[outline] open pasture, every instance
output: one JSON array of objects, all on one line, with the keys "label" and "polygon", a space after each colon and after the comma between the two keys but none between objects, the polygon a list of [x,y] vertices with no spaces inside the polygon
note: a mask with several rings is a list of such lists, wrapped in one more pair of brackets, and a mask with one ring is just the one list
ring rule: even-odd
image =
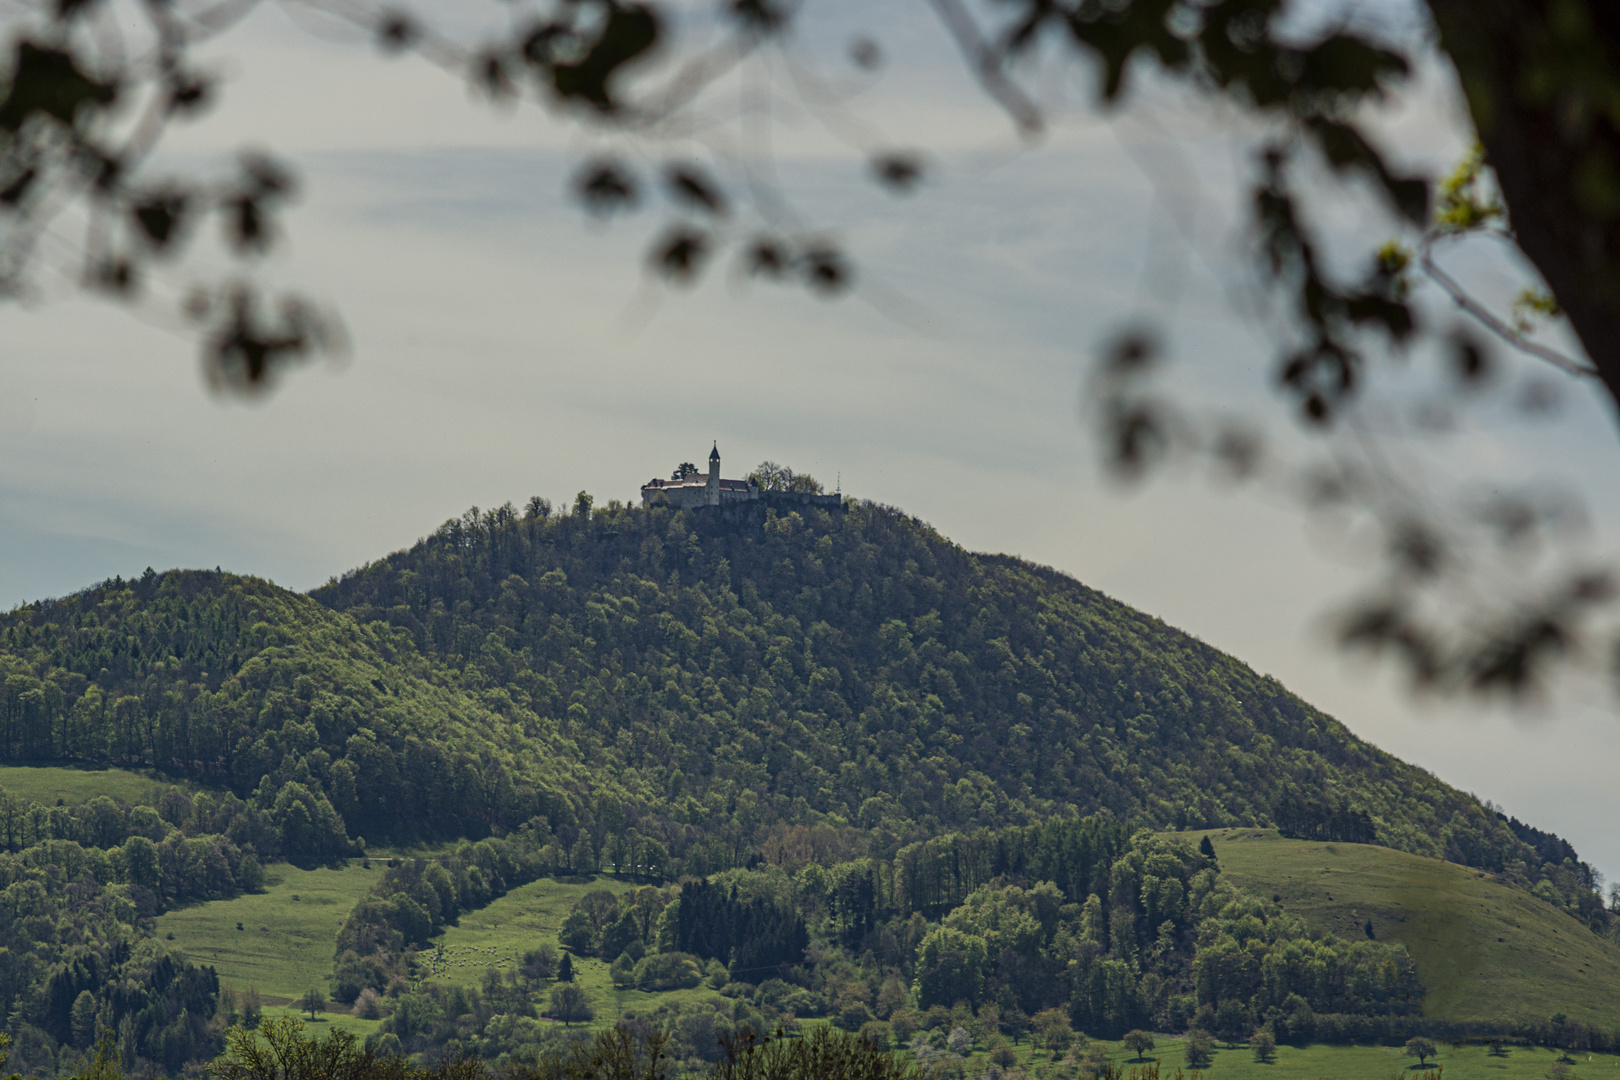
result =
[{"label": "open pasture", "polygon": [[1405,944],[1427,991],[1423,1009],[1429,1017],[1489,1023],[1563,1012],[1571,1018],[1609,1028],[1620,1026],[1620,947],[1591,933],[1586,926],[1527,892],[1482,871],[1372,845],[1289,840],[1270,829],[1225,829],[1174,834],[1193,845],[1208,834],[1225,877],[1242,889],[1277,900],[1317,928],[1354,940],[1364,935],[1369,920],[1377,939]]},{"label": "open pasture", "polygon": [[[418,959],[418,976],[449,985],[477,986],[491,967],[503,975],[514,969],[523,954],[545,943],[557,947],[557,931],[579,898],[591,890],[606,889],[620,896],[637,888],[639,884],[600,874],[591,880],[547,878],[521,886],[485,907],[463,915],[456,926],[449,927]],[[666,1003],[698,996],[715,996],[715,991],[704,986],[656,993],[614,988],[609,976],[609,960],[574,956],[575,981],[589,993],[597,1014],[597,1026],[609,1024],[624,1010],[649,1010]]]},{"label": "open pasture", "polygon": [[[1200,1074],[1207,1080],[1415,1080],[1426,1072],[1398,1046],[1278,1045],[1275,1061],[1266,1065],[1255,1061],[1248,1046],[1219,1044],[1212,1066]],[[1454,1046],[1437,1042],[1437,1055],[1428,1060],[1429,1070],[1441,1066],[1443,1080],[1542,1080],[1560,1052],[1546,1048],[1510,1047],[1506,1057],[1492,1057],[1484,1044]],[[1574,1080],[1620,1080],[1620,1055],[1572,1053]],[[1146,1057],[1158,1060],[1161,1080],[1171,1080],[1177,1068],[1186,1071],[1183,1039],[1162,1037]],[[1120,1043],[1109,1042],[1110,1060],[1126,1071],[1144,1065]],[[970,1074],[988,1063],[983,1054],[975,1054],[969,1065]],[[1033,1064],[1041,1066],[1049,1063],[1049,1054],[1039,1050]],[[1030,1051],[1027,1040],[1019,1048],[1021,1064]]]},{"label": "open pasture", "polygon": [[374,861],[368,870],[354,860],[340,869],[302,870],[282,863],[268,867],[264,892],[192,905],[165,913],[157,918],[157,937],[171,948],[184,953],[191,961],[215,966],[223,983],[241,989],[252,983],[267,998],[295,999],[312,987],[329,993],[336,934],[359,899],[381,878],[382,864]]},{"label": "open pasture", "polygon": [[181,780],[171,780],[154,771],[135,771],[117,768],[72,765],[56,766],[10,766],[0,766],[0,789],[22,798],[48,805],[55,805],[59,800],[66,805],[80,804],[102,795],[130,804],[152,804],[172,785],[189,794],[202,789],[197,785]]}]

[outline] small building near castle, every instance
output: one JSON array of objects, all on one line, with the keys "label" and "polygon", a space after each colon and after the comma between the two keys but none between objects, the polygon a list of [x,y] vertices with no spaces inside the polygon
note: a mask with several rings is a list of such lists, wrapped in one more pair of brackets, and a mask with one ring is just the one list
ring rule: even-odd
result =
[{"label": "small building near castle", "polygon": [[642,507],[662,505],[678,509],[727,506],[748,503],[787,504],[808,505],[831,509],[842,508],[842,495],[806,491],[782,492],[764,490],[752,480],[721,479],[720,474],[720,457],[716,443],[709,454],[707,475],[694,471],[668,480],[656,478],[641,486]]}]

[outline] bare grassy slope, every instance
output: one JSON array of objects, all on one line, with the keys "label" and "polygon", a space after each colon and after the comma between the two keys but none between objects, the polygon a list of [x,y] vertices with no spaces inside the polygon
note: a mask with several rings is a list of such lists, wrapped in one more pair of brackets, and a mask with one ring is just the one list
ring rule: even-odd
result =
[{"label": "bare grassy slope", "polygon": [[1363,936],[1368,919],[1378,939],[1406,944],[1428,991],[1424,1012],[1431,1017],[1483,1022],[1566,1013],[1570,1018],[1612,1027],[1620,1022],[1620,948],[1536,897],[1480,871],[1379,846],[1286,840],[1272,830],[1209,830],[1223,873],[1238,887],[1280,899],[1282,904],[1322,929],[1351,938]]}]

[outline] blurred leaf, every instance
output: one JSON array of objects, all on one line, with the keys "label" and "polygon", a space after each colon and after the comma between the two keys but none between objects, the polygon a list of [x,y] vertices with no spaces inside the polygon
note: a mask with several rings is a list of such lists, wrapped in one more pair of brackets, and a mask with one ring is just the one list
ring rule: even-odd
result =
[{"label": "blurred leaf", "polygon": [[784,242],[770,237],[755,239],[746,249],[747,268],[751,274],[778,279],[785,277],[793,261],[792,252]]},{"label": "blurred leaf", "polygon": [[852,63],[863,70],[873,71],[883,63],[883,54],[879,45],[871,39],[866,37],[859,37],[852,40],[849,45],[848,52]]},{"label": "blurred leaf", "polygon": [[169,191],[156,194],[134,205],[130,212],[141,233],[155,248],[164,249],[176,238],[183,223],[188,201],[187,196],[182,192]]},{"label": "blurred leaf", "polygon": [[751,30],[768,33],[776,30],[786,23],[789,15],[789,10],[786,5],[768,0],[731,0],[728,9],[733,18]]},{"label": "blurred leaf", "polygon": [[674,198],[691,207],[716,215],[723,215],[727,212],[726,200],[717,185],[695,166],[683,165],[672,165],[667,168],[665,174],[665,184]]},{"label": "blurred leaf", "polygon": [[833,247],[822,246],[811,248],[804,253],[802,263],[807,282],[815,290],[826,295],[836,294],[849,288],[853,280],[853,273],[842,253]]},{"label": "blurred leaf", "polygon": [[11,84],[0,107],[0,129],[15,134],[31,116],[42,114],[70,127],[76,123],[85,109],[108,105],[116,99],[117,89],[114,84],[99,82],[82,73],[71,53],[37,45],[25,39],[18,43]]},{"label": "blurred leaf", "polygon": [[574,190],[589,212],[601,216],[633,208],[639,199],[635,177],[617,161],[610,159],[600,159],[586,165],[577,175],[574,182]]},{"label": "blurred leaf", "polygon": [[17,177],[0,190],[0,205],[9,208],[14,208],[19,205],[37,180],[39,175],[37,169],[31,166],[19,173]]},{"label": "blurred leaf", "polygon": [[605,16],[595,39],[589,42],[582,57],[574,62],[559,62],[542,48],[532,52],[527,46],[524,53],[533,60],[538,53],[549,64],[552,87],[560,98],[582,100],[605,114],[618,109],[610,83],[621,68],[650,51],[658,43],[661,27],[656,11],[650,6],[638,3],[622,4],[615,0],[575,0],[574,7],[598,10]]},{"label": "blurred leaf", "polygon": [[507,61],[501,52],[491,49],[478,54],[472,58],[472,72],[474,81],[478,88],[492,100],[499,101],[515,96],[516,88],[507,67]]},{"label": "blurred leaf", "polygon": [[1466,386],[1475,386],[1484,383],[1494,371],[1490,355],[1482,344],[1470,335],[1460,332],[1452,335],[1451,343],[1451,353],[1453,360],[1453,370],[1458,380]]},{"label": "blurred leaf", "polygon": [[873,173],[880,182],[898,192],[906,193],[912,190],[921,182],[923,175],[923,164],[920,156],[910,152],[893,151],[875,155],[871,163]]},{"label": "blurred leaf", "polygon": [[199,112],[209,104],[213,91],[213,82],[199,76],[178,73],[171,79],[169,89],[169,111],[181,115]]},{"label": "blurred leaf", "polygon": [[407,13],[396,11],[385,13],[378,22],[376,31],[378,43],[385,51],[392,52],[404,51],[414,45],[419,38],[420,31],[414,19]]},{"label": "blurred leaf", "polygon": [[100,0],[55,0],[55,16],[60,21],[68,21],[87,14],[99,4]]},{"label": "blurred leaf", "polygon": [[283,299],[276,317],[267,320],[260,312],[260,299],[250,286],[239,285],[229,289],[219,302],[199,306],[205,315],[224,311],[213,333],[208,336],[204,346],[204,363],[211,382],[218,388],[251,392],[263,391],[283,369],[318,352],[337,353],[343,346],[343,333],[336,322],[296,296]]},{"label": "blurred leaf", "polygon": [[97,262],[92,272],[92,283],[98,288],[117,295],[130,295],[136,287],[136,273],[134,265],[128,258],[120,256],[112,256]]},{"label": "blurred leaf", "polygon": [[710,252],[710,238],[707,233],[685,227],[677,227],[669,233],[655,246],[652,258],[653,267],[663,276],[679,284],[689,284],[698,276]]},{"label": "blurred leaf", "polygon": [[1428,216],[1428,185],[1424,180],[1392,176],[1382,157],[1352,124],[1319,116],[1307,118],[1306,125],[1332,167],[1337,171],[1360,170],[1379,183],[1396,209],[1409,220],[1417,224],[1426,223]]}]

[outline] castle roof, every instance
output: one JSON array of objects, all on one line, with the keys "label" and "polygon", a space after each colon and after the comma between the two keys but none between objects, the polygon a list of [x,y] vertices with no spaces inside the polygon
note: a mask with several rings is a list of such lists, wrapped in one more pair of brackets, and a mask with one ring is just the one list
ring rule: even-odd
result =
[{"label": "castle roof", "polygon": [[[667,480],[660,478],[655,478],[643,485],[643,490],[652,489],[666,490],[686,487],[703,488],[707,486],[707,478],[700,475],[681,480]],[[746,491],[751,487],[748,480],[722,479],[718,482],[721,490]]]},{"label": "castle roof", "polygon": [[712,461],[718,461],[720,458],[717,447],[717,441],[713,446],[709,460]]}]

